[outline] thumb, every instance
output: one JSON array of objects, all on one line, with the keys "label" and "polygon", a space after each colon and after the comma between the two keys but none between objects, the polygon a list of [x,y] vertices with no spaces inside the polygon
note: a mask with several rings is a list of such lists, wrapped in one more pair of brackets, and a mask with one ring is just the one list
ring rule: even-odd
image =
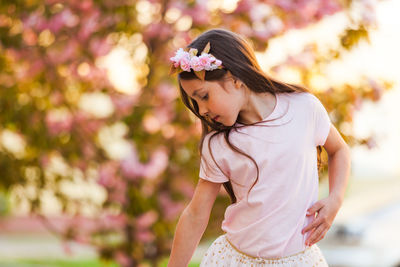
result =
[{"label": "thumb", "polygon": [[312,207],[307,210],[307,215],[312,215],[322,207],[322,203],[319,201],[317,201]]}]

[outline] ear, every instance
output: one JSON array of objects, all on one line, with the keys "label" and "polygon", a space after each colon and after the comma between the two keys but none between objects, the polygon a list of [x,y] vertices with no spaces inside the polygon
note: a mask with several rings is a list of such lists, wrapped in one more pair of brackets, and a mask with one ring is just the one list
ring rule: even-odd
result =
[{"label": "ear", "polygon": [[233,81],[235,88],[239,89],[240,88],[242,87],[243,83],[241,80],[231,74],[231,73],[228,69],[227,73],[228,77],[230,77]]},{"label": "ear", "polygon": [[232,79],[233,83],[233,85],[234,85],[236,89],[240,89],[244,84],[240,79],[235,77],[236,76],[233,76],[231,72],[228,70],[226,75],[231,79]]},{"label": "ear", "polygon": [[243,87],[244,83],[239,79],[235,77],[233,77],[233,82],[236,89],[239,89]]}]

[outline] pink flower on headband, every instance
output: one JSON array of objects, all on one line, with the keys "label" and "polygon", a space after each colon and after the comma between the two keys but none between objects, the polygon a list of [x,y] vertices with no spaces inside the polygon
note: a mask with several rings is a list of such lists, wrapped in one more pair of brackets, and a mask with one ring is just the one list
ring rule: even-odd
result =
[{"label": "pink flower on headband", "polygon": [[174,66],[177,67],[181,64],[180,63],[181,59],[182,59],[188,56],[186,52],[181,48],[179,48],[176,52],[175,56],[170,58],[170,60],[174,62]]},{"label": "pink flower on headband", "polygon": [[196,76],[203,80],[205,76],[205,71],[209,71],[214,70],[219,68],[223,68],[222,65],[222,61],[217,59],[212,55],[208,53],[210,48],[210,42],[206,46],[199,57],[197,54],[198,50],[194,48],[190,48],[189,53],[181,48],[177,49],[175,56],[169,59],[174,63],[171,67],[170,74],[172,74],[177,71],[185,71],[190,72],[192,68]]},{"label": "pink flower on headband", "polygon": [[192,57],[190,61],[190,65],[194,71],[202,71],[200,70],[204,69],[203,61],[202,63],[199,58],[199,57],[196,56]]},{"label": "pink flower on headband", "polygon": [[179,62],[180,66],[182,69],[182,70],[190,72],[191,64],[191,62],[190,58],[185,56],[186,57],[182,57]]},{"label": "pink flower on headband", "polygon": [[210,57],[206,54],[204,54],[199,57],[200,64],[207,70],[211,70],[211,64],[213,61],[213,57]]}]

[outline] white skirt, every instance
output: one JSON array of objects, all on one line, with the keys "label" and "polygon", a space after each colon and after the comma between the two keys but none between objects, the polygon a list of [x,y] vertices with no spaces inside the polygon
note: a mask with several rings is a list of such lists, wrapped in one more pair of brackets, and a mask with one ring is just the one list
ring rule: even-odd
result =
[{"label": "white skirt", "polygon": [[289,267],[303,267],[320,266],[324,267],[328,266],[327,262],[319,248],[316,244],[306,248],[305,250],[296,254],[280,258],[270,259],[250,256],[239,251],[230,243],[226,237],[225,233],[216,239],[210,246],[203,257],[199,267],[233,267],[254,266],[252,267],[261,266]]}]

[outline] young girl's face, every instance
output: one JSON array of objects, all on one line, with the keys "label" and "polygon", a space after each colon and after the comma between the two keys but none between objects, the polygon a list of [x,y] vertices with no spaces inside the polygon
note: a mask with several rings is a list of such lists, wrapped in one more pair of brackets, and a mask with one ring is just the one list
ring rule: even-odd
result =
[{"label": "young girl's face", "polygon": [[196,101],[199,107],[199,114],[204,117],[206,116],[226,126],[231,126],[235,123],[239,113],[244,103],[245,98],[238,82],[231,79],[226,79],[222,84],[215,81],[203,81],[196,79],[193,80],[180,80],[181,85],[187,95]]}]

